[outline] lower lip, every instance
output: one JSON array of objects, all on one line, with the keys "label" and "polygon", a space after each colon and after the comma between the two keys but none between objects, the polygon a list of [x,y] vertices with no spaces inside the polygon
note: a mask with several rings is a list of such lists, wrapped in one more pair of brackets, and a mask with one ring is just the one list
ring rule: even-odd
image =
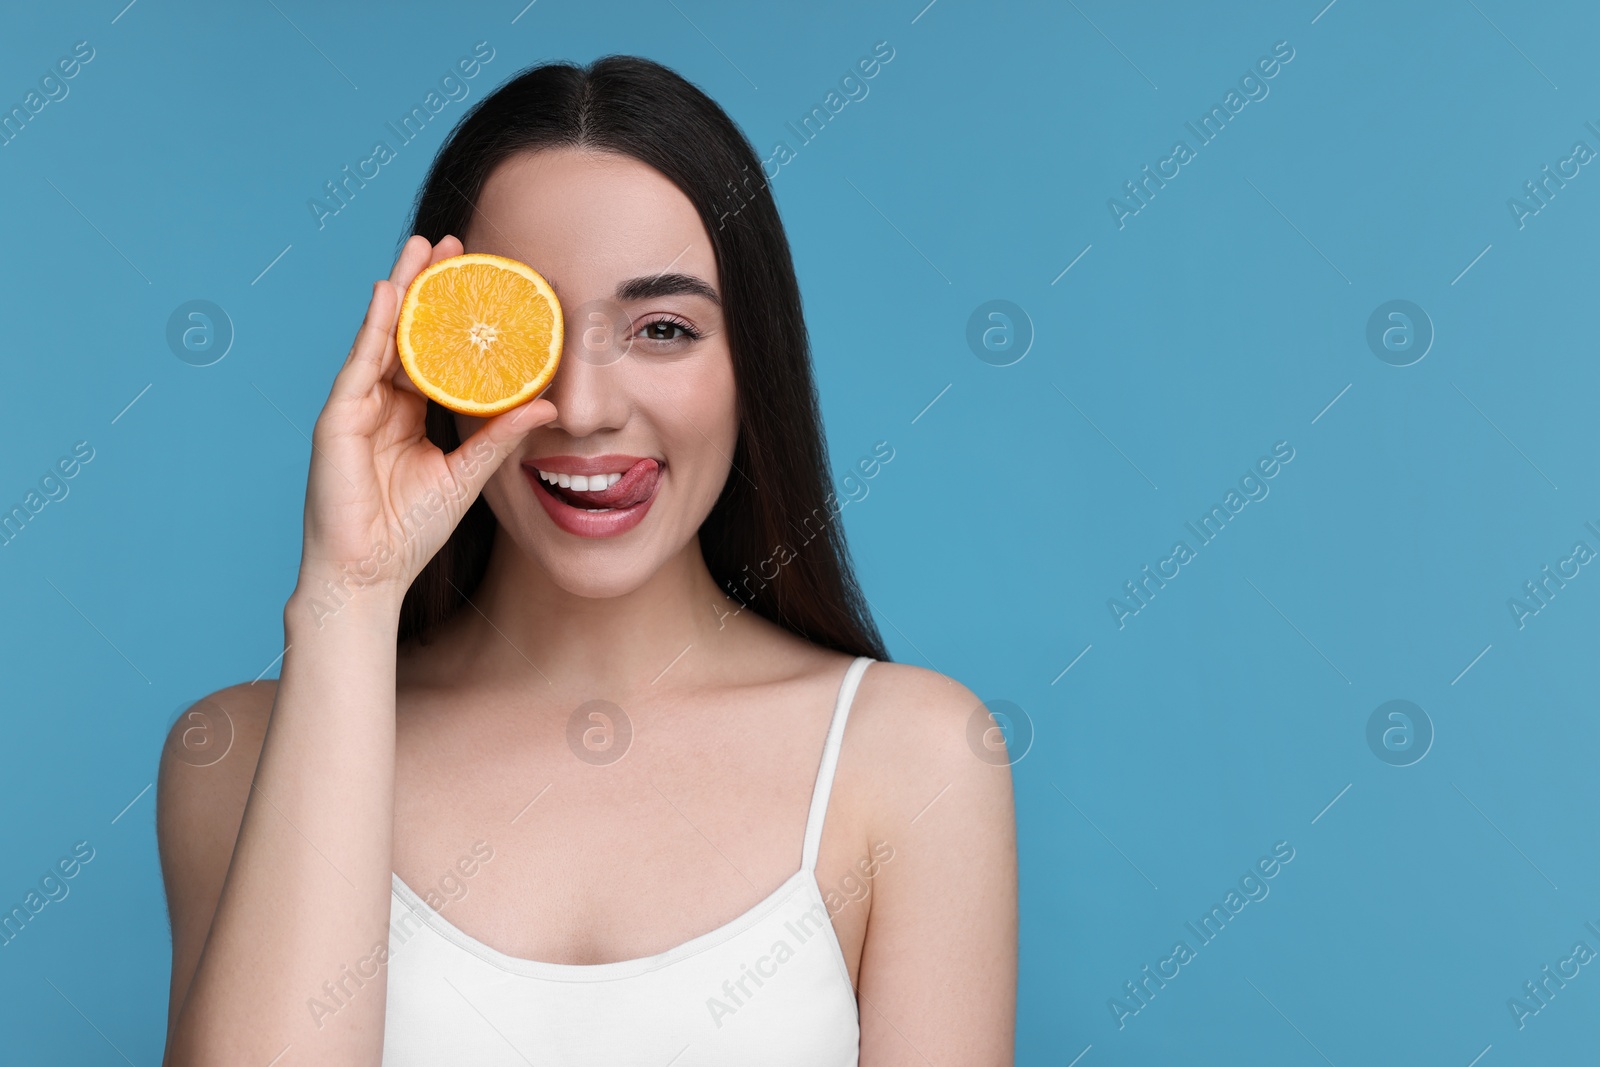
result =
[{"label": "lower lip", "polygon": [[655,486],[649,497],[635,504],[622,508],[591,512],[569,505],[541,487],[538,471],[523,468],[536,497],[554,523],[565,532],[585,538],[606,538],[620,535],[632,529],[642,521],[659,492],[664,469],[658,474]]}]

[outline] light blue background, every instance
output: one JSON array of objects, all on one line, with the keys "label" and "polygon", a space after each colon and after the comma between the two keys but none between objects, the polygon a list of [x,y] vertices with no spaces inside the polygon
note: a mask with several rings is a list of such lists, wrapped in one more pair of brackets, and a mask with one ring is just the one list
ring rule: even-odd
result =
[{"label": "light blue background", "polygon": [[[1024,708],[1037,736],[1015,771],[1021,858],[1020,1063],[1500,1064],[1576,1062],[1600,1042],[1600,964],[1588,966],[1519,1031],[1506,1002],[1600,923],[1595,645],[1600,579],[1588,566],[1519,631],[1506,602],[1597,524],[1594,254],[1600,175],[1588,166],[1520,230],[1506,202],[1600,123],[1592,4],[1439,3],[997,4],[952,0],[746,8],[691,0],[616,5],[391,3],[381,15],[294,0],[228,5],[117,0],[11,11],[0,47],[0,101],[9,109],[79,39],[96,56],[0,155],[7,408],[0,501],[8,509],[79,439],[96,457],[0,556],[5,603],[0,901],[9,906],[79,839],[97,856],[0,956],[0,1028],[8,1062],[159,1063],[170,961],[153,828],[153,777],[162,736],[182,704],[272,665],[296,565],[309,430],[376,278],[387,273],[426,164],[466,105],[452,104],[321,231],[305,204],[481,39],[496,49],[470,100],[533,62],[633,51],[671,65],[719,100],[765,154],[880,39],[895,58],[773,181],[797,256],[836,471],[888,439],[896,455],[843,516],[862,578],[893,653]],[[1120,1030],[1107,1005],[1280,840],[1296,850],[1270,888]],[[1121,630],[1106,604],[1281,439],[1296,458]],[[1279,42],[1296,54],[1226,129],[1119,231],[1106,205]],[[169,313],[196,297],[225,307],[238,334],[226,359],[200,369],[177,360],[163,339]],[[1419,303],[1438,332],[1427,358],[1403,369],[1378,360],[1364,340],[1368,315],[1391,298]],[[972,310],[994,298],[1021,305],[1036,335],[1025,359],[1003,368],[979,360],[964,339]],[[1364,737],[1371,711],[1397,697],[1422,706],[1438,736],[1415,766],[1382,763]]]}]

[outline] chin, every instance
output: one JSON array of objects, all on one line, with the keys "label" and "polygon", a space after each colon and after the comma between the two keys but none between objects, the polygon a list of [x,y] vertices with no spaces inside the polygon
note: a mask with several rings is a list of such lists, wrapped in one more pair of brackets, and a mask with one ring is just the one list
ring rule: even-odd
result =
[{"label": "chin", "polygon": [[662,560],[656,560],[653,553],[627,550],[622,551],[578,552],[553,547],[546,543],[528,554],[548,574],[553,584],[568,594],[591,599],[606,599],[627,595],[643,587],[660,568]]}]

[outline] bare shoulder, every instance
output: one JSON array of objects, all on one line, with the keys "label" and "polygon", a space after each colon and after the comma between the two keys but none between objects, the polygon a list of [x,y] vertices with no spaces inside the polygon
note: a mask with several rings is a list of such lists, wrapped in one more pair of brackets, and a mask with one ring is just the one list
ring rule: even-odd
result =
[{"label": "bare shoulder", "polygon": [[[1007,838],[1011,831],[1012,803],[1009,763],[995,727],[981,701],[967,686],[938,672],[908,664],[875,661],[863,675],[851,713],[853,760],[859,781],[867,782],[873,821],[885,835],[895,828],[943,824],[957,837],[984,829]],[[960,820],[925,819],[947,801],[967,811]]]},{"label": "bare shoulder", "polygon": [[862,1013],[861,1063],[913,1062],[904,1051],[913,1047],[921,1060],[996,1067],[1013,1062],[1017,942],[1017,850],[1009,759],[998,727],[980,700],[963,684],[934,671],[901,664],[877,663],[866,670],[859,693],[859,743],[853,753],[852,780],[864,792],[874,868],[857,989],[872,1011]]},{"label": "bare shoulder", "polygon": [[277,682],[268,680],[225,688],[198,700],[181,714],[164,739],[157,781],[157,834],[169,908],[176,924],[179,912],[207,899],[214,905],[230,862],[275,697]]}]

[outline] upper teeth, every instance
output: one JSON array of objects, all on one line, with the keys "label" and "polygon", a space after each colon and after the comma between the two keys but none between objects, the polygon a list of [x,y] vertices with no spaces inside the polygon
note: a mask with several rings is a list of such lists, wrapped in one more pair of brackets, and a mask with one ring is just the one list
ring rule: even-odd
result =
[{"label": "upper teeth", "polygon": [[615,484],[622,476],[622,472],[615,472],[585,476],[539,470],[538,474],[545,482],[580,491],[601,491]]}]

